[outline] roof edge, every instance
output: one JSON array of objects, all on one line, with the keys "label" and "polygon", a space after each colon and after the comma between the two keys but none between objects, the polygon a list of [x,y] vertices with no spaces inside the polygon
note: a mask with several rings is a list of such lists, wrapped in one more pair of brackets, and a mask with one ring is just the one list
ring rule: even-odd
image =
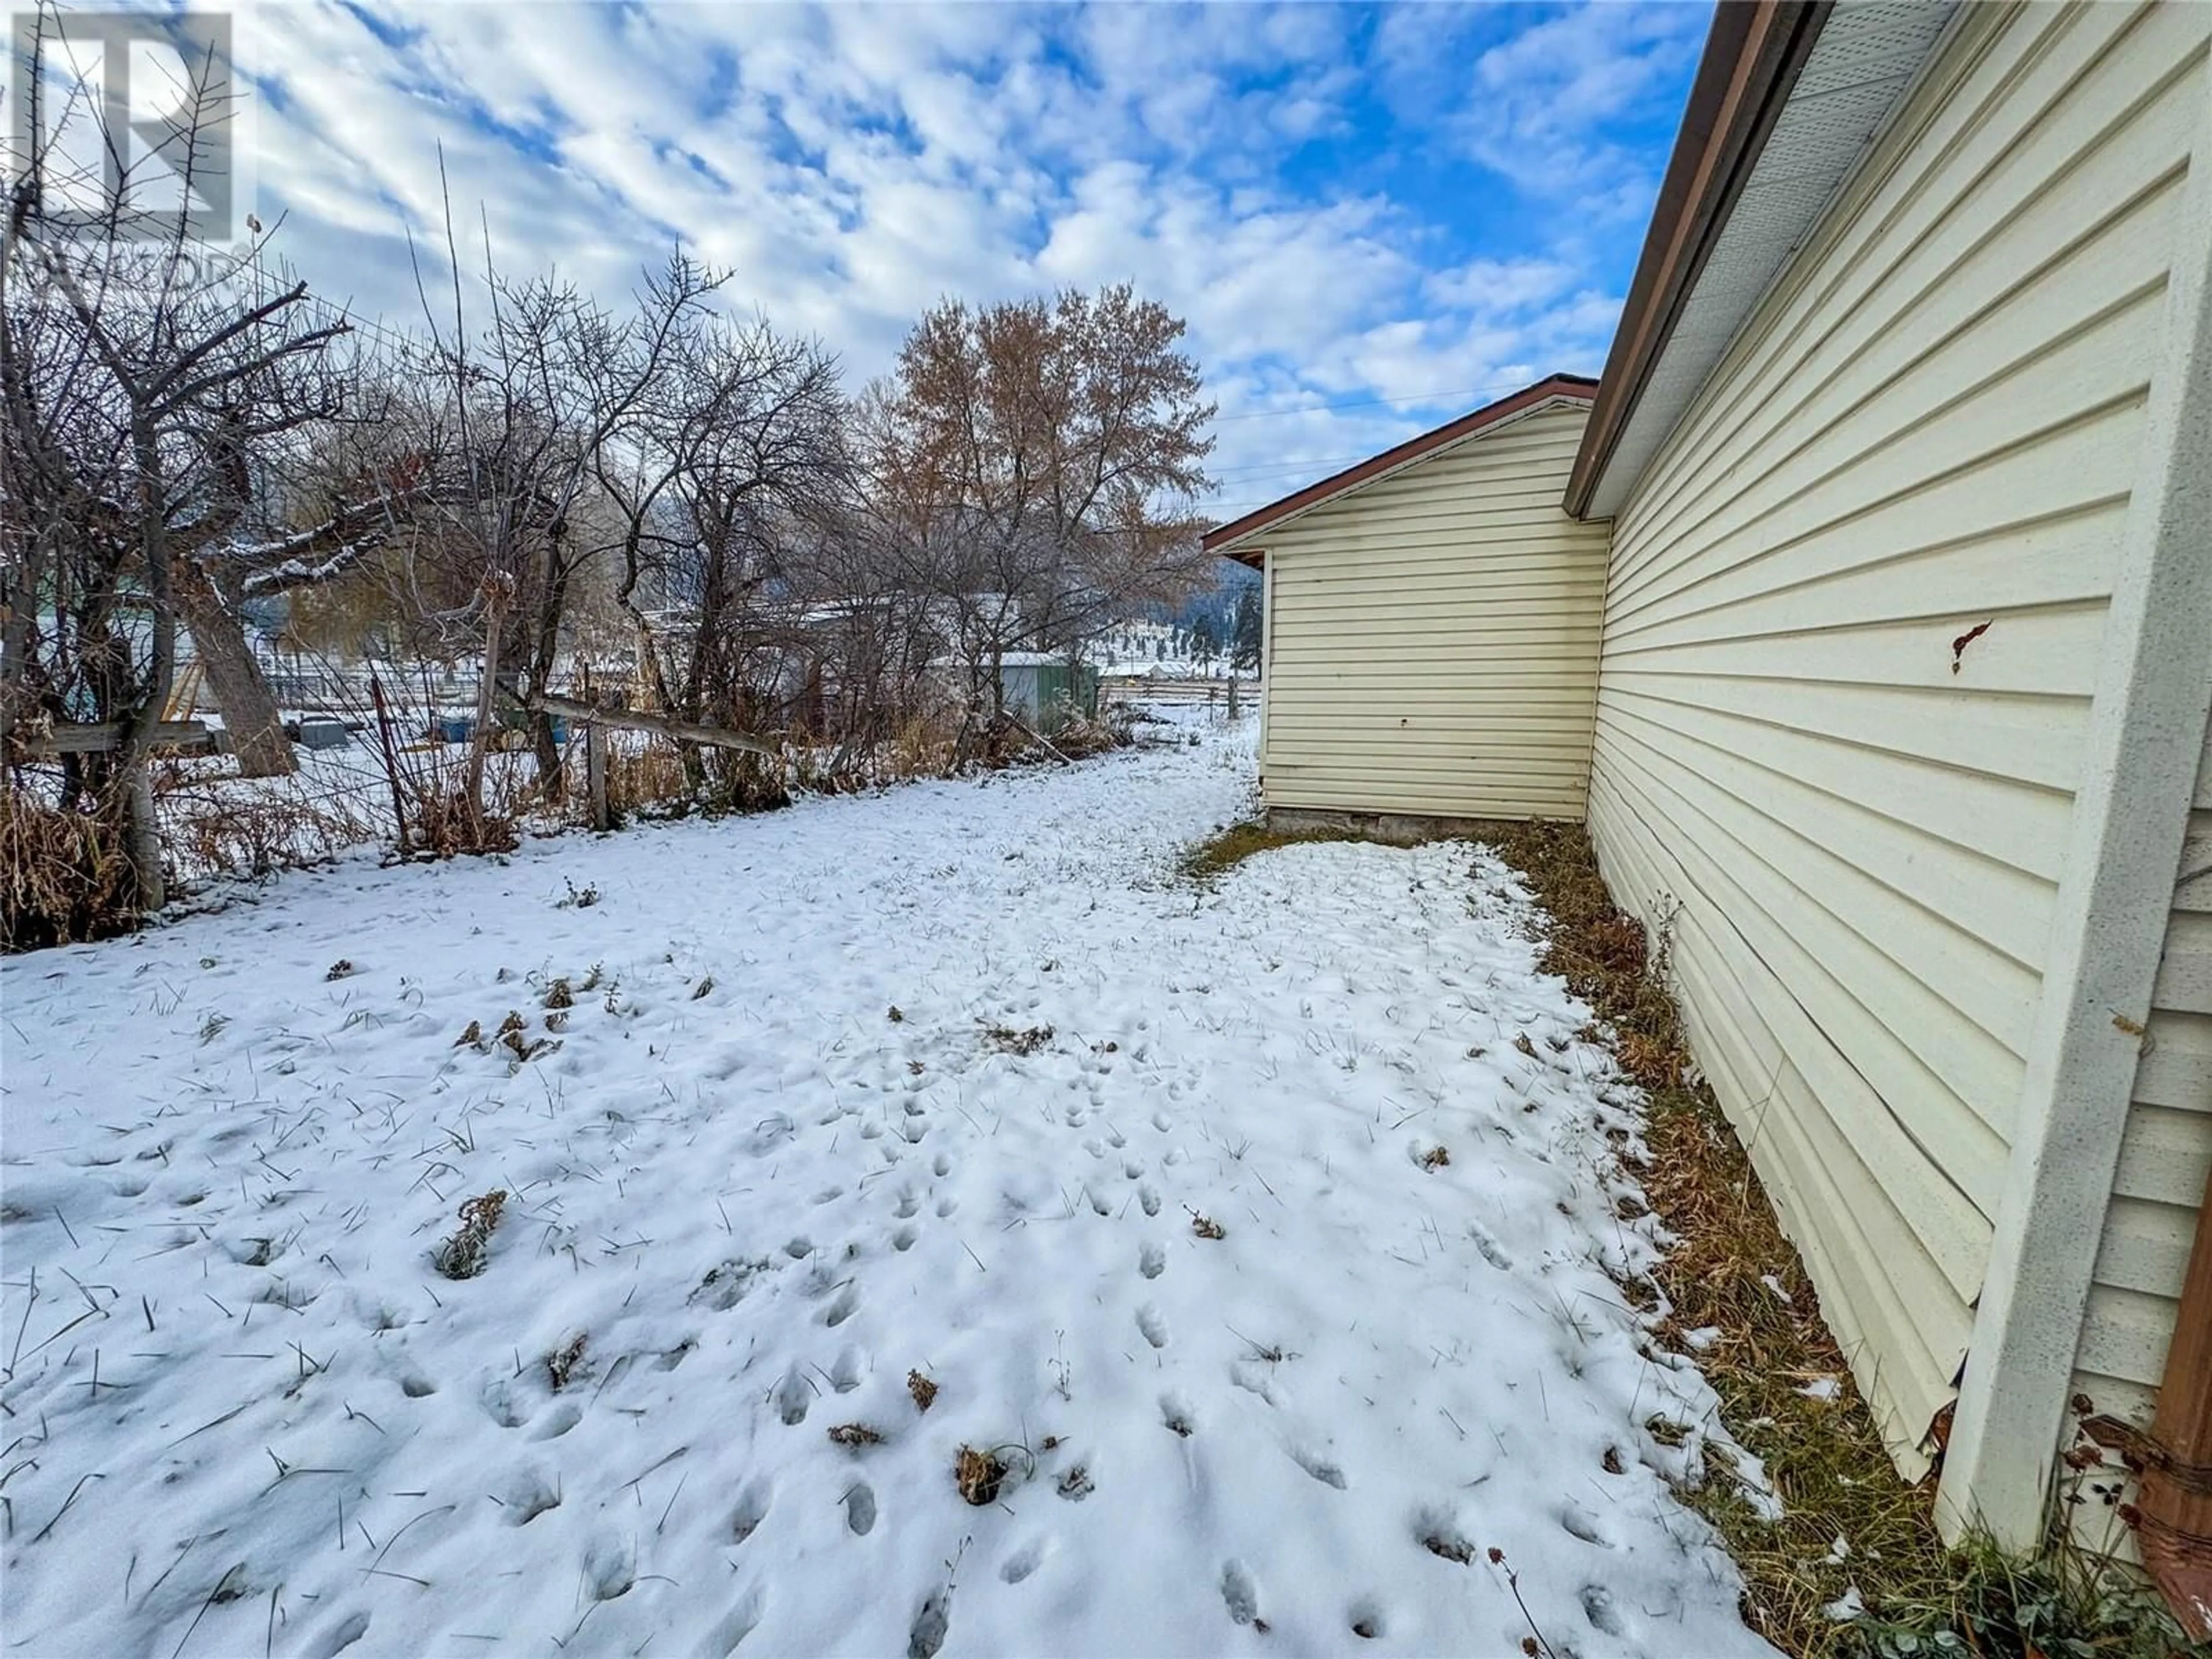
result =
[{"label": "roof edge", "polygon": [[1601,388],[1570,477],[1564,507],[1574,517],[1585,517],[1598,483],[1787,99],[1832,10],[1831,0],[1720,0],[1601,380]]},{"label": "roof edge", "polygon": [[1204,533],[1202,550],[1258,568],[1263,550],[1241,546],[1247,538],[1276,524],[1400,469],[1431,453],[1553,399],[1564,398],[1589,403],[1599,395],[1600,382],[1583,376],[1556,374],[1408,440]]}]

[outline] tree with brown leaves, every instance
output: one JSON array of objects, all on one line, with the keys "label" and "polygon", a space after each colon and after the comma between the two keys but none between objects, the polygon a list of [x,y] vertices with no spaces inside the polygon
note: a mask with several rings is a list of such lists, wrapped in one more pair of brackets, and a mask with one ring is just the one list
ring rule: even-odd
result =
[{"label": "tree with brown leaves", "polygon": [[1090,295],[1075,290],[980,307],[949,298],[931,309],[908,334],[890,380],[872,389],[862,412],[875,504],[913,583],[939,603],[969,678],[969,738],[988,701],[993,727],[1004,720],[1000,665],[1012,650],[1074,650],[1108,625],[1147,606],[1179,601],[1203,572],[1195,501],[1212,486],[1202,465],[1213,444],[1205,431],[1216,406],[1202,399],[1198,364],[1181,346],[1185,324],[1124,283]]}]

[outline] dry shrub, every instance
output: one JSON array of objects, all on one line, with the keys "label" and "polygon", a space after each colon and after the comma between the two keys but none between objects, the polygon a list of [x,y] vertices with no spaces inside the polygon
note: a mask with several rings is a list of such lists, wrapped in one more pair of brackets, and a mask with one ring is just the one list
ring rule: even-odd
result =
[{"label": "dry shrub", "polygon": [[963,1444],[957,1454],[954,1471],[956,1486],[963,1498],[972,1506],[982,1506],[995,1501],[1008,1467],[993,1450],[979,1450]]},{"label": "dry shrub", "polygon": [[1134,744],[1133,713],[1125,705],[1106,708],[1095,717],[1077,714],[1050,736],[1051,745],[1062,756],[1071,760],[1087,758]]},{"label": "dry shrub", "polygon": [[434,784],[419,789],[409,806],[406,839],[403,850],[412,857],[441,860],[513,850],[520,842],[515,815],[488,802],[481,805],[471,799],[464,784]]},{"label": "dry shrub", "polygon": [[1198,1237],[1208,1240],[1220,1240],[1225,1237],[1225,1231],[1220,1224],[1206,1215],[1193,1211],[1193,1232]]},{"label": "dry shrub", "polygon": [[934,1402],[939,1392],[939,1385],[918,1370],[910,1370],[907,1381],[908,1389],[918,1412],[927,1413]]},{"label": "dry shrub", "polygon": [[108,937],[131,931],[138,924],[136,884],[118,827],[112,820],[88,813],[58,810],[15,787],[0,787],[0,950],[21,951]]},{"label": "dry shrub", "polygon": [[832,1426],[827,1431],[829,1438],[835,1443],[850,1448],[856,1448],[881,1443],[885,1437],[871,1426],[857,1421]]},{"label": "dry shrub", "polygon": [[434,1263],[441,1275],[457,1281],[478,1276],[483,1269],[489,1238],[500,1221],[507,1196],[505,1191],[496,1189],[464,1201],[459,1211],[459,1225],[454,1234],[441,1243],[434,1256]]},{"label": "dry shrub", "polygon": [[916,714],[904,722],[881,751],[891,777],[907,778],[942,774],[951,765],[957,730],[941,716]]},{"label": "dry shrub", "polygon": [[157,807],[165,854],[181,881],[191,882],[221,877],[261,878],[282,870],[321,863],[376,835],[379,824],[366,798],[348,789],[330,787],[303,774],[283,779],[247,780],[190,770],[171,763],[157,765],[155,777]]},{"label": "dry shrub", "polygon": [[649,811],[689,798],[691,785],[681,756],[672,743],[653,741],[636,747],[610,743],[606,763],[606,793],[611,813],[617,819]]}]

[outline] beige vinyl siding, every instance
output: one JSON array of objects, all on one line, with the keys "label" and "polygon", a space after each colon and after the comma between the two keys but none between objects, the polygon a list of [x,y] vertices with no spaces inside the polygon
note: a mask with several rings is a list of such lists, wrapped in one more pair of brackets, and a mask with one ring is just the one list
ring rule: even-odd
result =
[{"label": "beige vinyl siding", "polygon": [[2212,730],[2208,732],[2124,1137],[2077,1357],[2075,1385],[2099,1413],[2149,1425],[2212,1157]]},{"label": "beige vinyl siding", "polygon": [[1753,1153],[1894,1449],[1910,1466],[1964,1358],[2007,1166],[2114,566],[2129,505],[2183,181],[2199,117],[2211,6],[1971,8],[1888,133],[1759,309],[1641,480],[1614,526],[1589,816],[1613,890],[1668,933],[1695,1053]]},{"label": "beige vinyl siding", "polygon": [[1577,524],[1559,507],[1588,411],[1581,402],[1541,409],[1486,431],[1308,512],[1266,536],[1269,640],[1262,762],[1265,803],[1271,807],[1482,817],[1583,817],[1586,793],[1607,540],[1606,526]]}]

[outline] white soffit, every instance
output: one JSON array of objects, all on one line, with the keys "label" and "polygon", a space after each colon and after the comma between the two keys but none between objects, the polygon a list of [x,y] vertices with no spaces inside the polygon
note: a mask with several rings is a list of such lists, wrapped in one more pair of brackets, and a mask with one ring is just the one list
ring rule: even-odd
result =
[{"label": "white soffit", "polygon": [[1594,489],[1587,516],[1607,519],[1616,514],[1756,306],[1872,146],[1932,53],[1956,9],[1953,0],[1837,0],[1798,77]]}]

